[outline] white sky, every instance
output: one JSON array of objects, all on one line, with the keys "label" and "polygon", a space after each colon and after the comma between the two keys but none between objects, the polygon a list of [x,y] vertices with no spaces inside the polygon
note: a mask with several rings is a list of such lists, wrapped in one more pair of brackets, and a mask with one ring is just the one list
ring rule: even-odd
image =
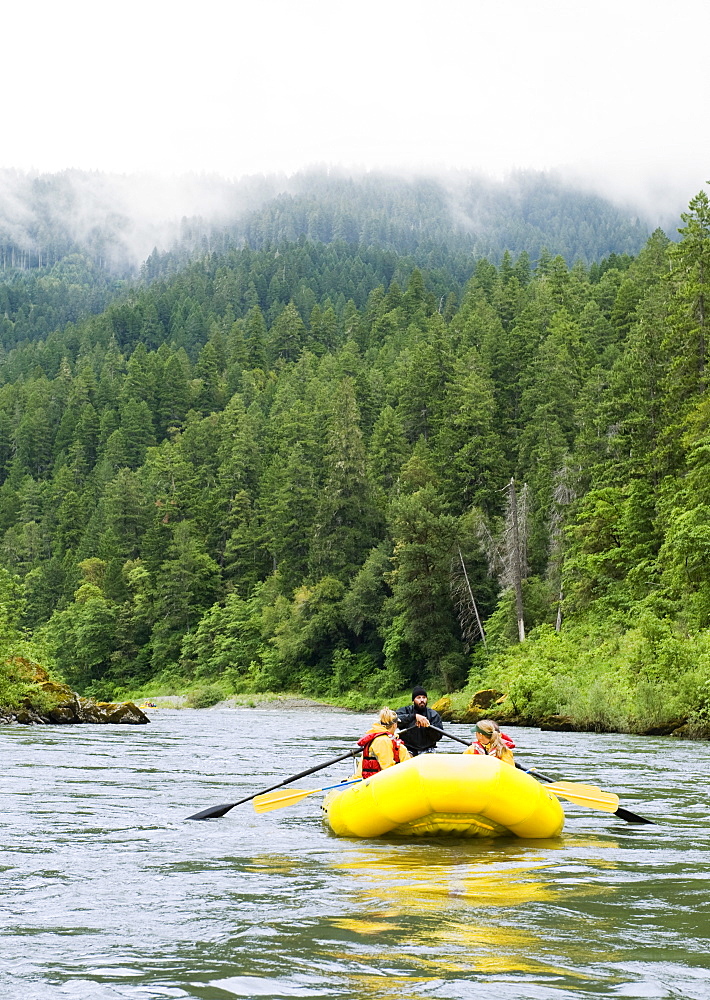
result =
[{"label": "white sky", "polygon": [[516,167],[568,167],[602,176],[608,190],[666,193],[671,187],[693,195],[710,176],[710,134],[708,110],[710,4],[705,0],[437,0],[250,0],[200,0],[184,6],[169,0],[74,0],[15,3],[2,11],[3,93],[0,166],[54,171],[69,167],[115,172],[215,172],[228,177],[297,169],[316,164],[372,168],[469,167],[498,175]]}]

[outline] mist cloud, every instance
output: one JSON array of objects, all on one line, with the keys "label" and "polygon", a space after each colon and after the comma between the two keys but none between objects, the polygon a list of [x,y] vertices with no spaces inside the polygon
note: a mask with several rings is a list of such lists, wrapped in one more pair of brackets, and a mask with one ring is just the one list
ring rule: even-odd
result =
[{"label": "mist cloud", "polygon": [[440,189],[442,206],[447,207],[451,225],[472,233],[491,224],[488,195],[504,196],[509,204],[524,202],[526,186],[535,182],[597,194],[620,206],[628,217],[635,215],[651,230],[660,225],[672,238],[689,198],[703,186],[703,179],[644,180],[618,169],[609,177],[590,165],[571,167],[549,172],[517,171],[498,178],[466,170],[371,172],[321,166],[290,175],[254,176],[231,180],[212,173],[163,176],[152,174],[117,174],[71,170],[50,175],[0,168],[0,246],[28,253],[32,264],[52,262],[52,253],[59,258],[72,247],[90,253],[99,264],[119,273],[134,272],[156,247],[161,252],[179,244],[185,221],[204,233],[234,226],[281,194],[318,199],[320,190],[349,180],[385,190],[395,182],[406,185],[429,183]]}]

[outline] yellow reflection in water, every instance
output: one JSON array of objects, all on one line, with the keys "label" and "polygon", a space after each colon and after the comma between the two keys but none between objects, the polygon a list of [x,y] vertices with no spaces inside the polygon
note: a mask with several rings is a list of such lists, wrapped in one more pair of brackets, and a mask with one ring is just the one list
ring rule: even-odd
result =
[{"label": "yellow reflection in water", "polygon": [[392,932],[393,927],[391,923],[383,921],[381,922],[355,918],[335,918],[330,920],[331,925],[363,935],[370,936],[368,935],[388,934]]},{"label": "yellow reflection in water", "polygon": [[443,944],[457,948],[485,948],[490,947],[501,949],[527,950],[534,946],[538,936],[519,929],[488,925],[448,922],[445,927],[430,930],[425,936],[425,943],[431,947]]},{"label": "yellow reflection in water", "polygon": [[[534,881],[522,881],[534,872],[529,866],[522,868],[508,868],[504,871],[484,875],[478,874],[459,879],[453,879],[443,883],[426,884],[419,886],[418,891],[425,892],[435,899],[440,896],[465,900],[475,905],[503,909],[524,905],[534,902],[551,901],[556,898],[554,890],[547,883]],[[539,868],[548,867],[540,864]]]},{"label": "yellow reflection in water", "polygon": [[429,983],[438,977],[405,977],[384,977],[380,975],[352,974],[347,977],[352,984],[350,991],[351,995],[359,998],[376,997],[382,1000],[421,1000],[421,990],[417,988]]},{"label": "yellow reflection in water", "polygon": [[405,854],[364,852],[336,866],[361,884],[360,891],[370,905],[378,898],[391,903],[398,890],[407,888],[406,903],[408,911],[435,912],[454,898],[496,908],[509,908],[540,901],[549,901],[555,898],[554,890],[546,883],[530,878],[541,870],[550,867],[551,863],[539,857],[507,858],[502,865],[495,866],[489,859],[474,859],[446,864],[431,864],[431,852],[421,861],[409,852]]},{"label": "yellow reflection in water", "polygon": [[620,845],[617,841],[600,837],[569,837],[565,836],[565,843],[568,848],[579,849],[590,847],[597,849],[619,849]]},{"label": "yellow reflection in water", "polygon": [[[517,908],[559,901],[561,887],[566,899],[613,892],[609,887],[583,883],[556,885],[548,870],[557,865],[534,850],[508,847],[479,853],[437,850],[430,845],[404,845],[399,848],[361,849],[350,852],[336,867],[353,881],[355,908],[359,903],[368,916],[333,919],[331,925],[362,938],[369,937],[374,948],[387,944],[382,954],[361,953],[362,945],[353,943],[353,952],[345,954],[346,964],[359,961],[400,969],[409,989],[416,983],[472,973],[479,975],[523,974],[561,976],[578,981],[592,978],[577,968],[589,965],[592,957],[580,941],[552,944],[546,937],[520,927],[505,926]],[[353,983],[353,995],[403,998],[411,994],[401,992],[402,979],[345,973]],[[617,846],[614,842],[587,837],[583,846],[599,849]],[[584,861],[594,868],[613,867],[613,863],[598,857]],[[431,978],[409,979],[408,970],[431,972]],[[557,954],[548,962],[544,959],[553,946]]]},{"label": "yellow reflection in water", "polygon": [[254,855],[246,867],[261,872],[281,874],[302,873],[302,863],[297,856],[270,854]]},{"label": "yellow reflection in water", "polygon": [[[470,962],[439,955],[434,959],[428,959],[419,954],[412,952],[396,952],[388,946],[386,953],[382,957],[390,968],[396,964],[404,968],[414,965],[418,968],[430,968],[434,974],[431,978],[435,978],[446,972],[465,972],[471,968]],[[344,952],[338,953],[329,951],[329,957],[339,959],[346,963],[352,963],[354,954]],[[363,963],[367,960],[363,959]]]},{"label": "yellow reflection in water", "polygon": [[557,966],[533,959],[514,958],[507,956],[488,956],[479,956],[474,959],[472,967],[475,971],[491,974],[504,974],[514,972],[519,972],[548,975],[556,975],[574,978],[580,980],[589,980],[596,978],[572,969]]}]

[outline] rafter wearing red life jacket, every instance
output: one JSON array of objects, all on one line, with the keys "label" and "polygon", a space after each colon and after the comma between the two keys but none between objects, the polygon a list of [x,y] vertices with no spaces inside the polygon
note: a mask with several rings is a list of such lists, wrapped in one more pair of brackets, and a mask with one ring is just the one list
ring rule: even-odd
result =
[{"label": "rafter wearing red life jacket", "polygon": [[399,763],[410,756],[403,742],[397,737],[392,735],[383,727],[377,731],[368,733],[358,741],[358,745],[363,747],[362,768],[362,777],[365,779],[379,772],[383,769],[376,755],[370,752],[374,740],[383,736],[391,741],[394,763]]},{"label": "rafter wearing red life jacket", "polygon": [[[499,731],[499,735],[503,744],[509,749],[514,749],[516,745],[512,739],[506,734]],[[486,755],[486,750],[481,745],[474,742],[472,745],[473,749],[472,752]]]}]

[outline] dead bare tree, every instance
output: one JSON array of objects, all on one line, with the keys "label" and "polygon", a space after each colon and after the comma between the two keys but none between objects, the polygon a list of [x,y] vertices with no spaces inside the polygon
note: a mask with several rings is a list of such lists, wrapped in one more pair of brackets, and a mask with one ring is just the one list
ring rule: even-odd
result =
[{"label": "dead bare tree", "polygon": [[529,492],[526,484],[518,494],[515,487],[515,482],[512,477],[504,491],[506,495],[506,513],[500,532],[495,536],[482,518],[477,526],[479,537],[488,559],[490,573],[496,576],[502,588],[512,590],[515,597],[518,637],[520,642],[526,641],[525,631],[522,583],[528,572],[527,559],[527,540],[529,504]]},{"label": "dead bare tree", "polygon": [[[527,571],[527,539],[525,529],[527,522],[527,510],[521,511],[523,517],[519,519],[518,503],[514,480],[512,476],[508,485],[507,498],[508,511],[506,521],[509,525],[509,532],[512,540],[507,553],[509,567],[509,571],[515,595],[519,642],[526,641],[522,590],[523,566]],[[527,490],[524,486],[521,496],[521,502],[525,508],[527,501]],[[524,532],[521,534],[520,524]]]},{"label": "dead bare tree", "polygon": [[451,590],[459,621],[466,652],[468,652],[473,643],[479,639],[486,645],[486,637],[468,575],[461,548],[457,546],[457,555],[452,558]]}]

